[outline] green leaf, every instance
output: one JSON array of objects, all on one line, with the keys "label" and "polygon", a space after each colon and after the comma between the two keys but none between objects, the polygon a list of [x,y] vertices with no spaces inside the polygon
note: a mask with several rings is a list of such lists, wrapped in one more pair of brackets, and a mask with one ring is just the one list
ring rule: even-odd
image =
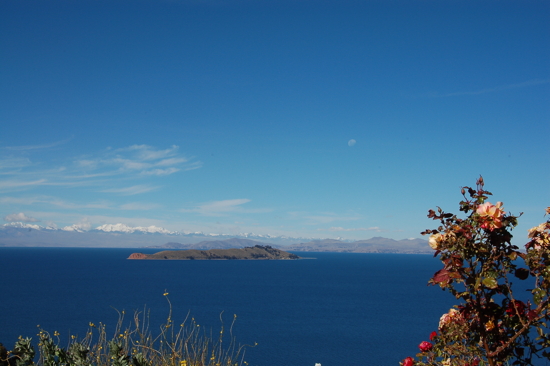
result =
[{"label": "green leaf", "polygon": [[481,278],[478,277],[476,280],[475,287],[474,287],[476,291],[478,290],[481,285]]},{"label": "green leaf", "polygon": [[541,288],[537,288],[532,290],[533,295],[533,299],[536,305],[539,305],[543,299],[546,295],[546,291],[545,291]]},{"label": "green leaf", "polygon": [[486,278],[482,280],[483,285],[488,288],[493,289],[497,288],[498,286],[498,284],[495,278],[490,277],[486,277]]}]

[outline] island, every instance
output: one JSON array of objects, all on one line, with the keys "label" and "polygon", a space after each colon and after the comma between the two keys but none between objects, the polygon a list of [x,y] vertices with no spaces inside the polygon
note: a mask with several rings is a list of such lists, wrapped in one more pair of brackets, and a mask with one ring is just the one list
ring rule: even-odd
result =
[{"label": "island", "polygon": [[128,259],[137,260],[291,260],[300,259],[300,257],[292,253],[287,252],[268,246],[256,245],[252,247],[228,249],[195,250],[197,249],[181,250],[163,251],[152,254],[134,253],[129,256]]}]

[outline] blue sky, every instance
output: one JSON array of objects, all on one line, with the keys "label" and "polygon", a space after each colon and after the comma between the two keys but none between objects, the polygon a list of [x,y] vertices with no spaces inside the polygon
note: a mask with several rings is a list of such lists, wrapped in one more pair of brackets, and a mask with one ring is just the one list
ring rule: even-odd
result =
[{"label": "blue sky", "polygon": [[473,185],[480,174],[507,211],[524,213],[515,236],[525,238],[526,230],[544,220],[544,209],[550,205],[550,41],[550,1],[352,0],[121,1],[4,1],[0,5],[0,216],[5,223],[19,221],[61,227],[76,224],[88,229],[104,224],[123,223],[130,226],[160,226],[170,230],[233,234],[246,232],[303,237],[361,239],[380,236],[397,239],[420,237],[419,232],[435,226],[425,215],[435,205],[456,213],[462,185]]}]

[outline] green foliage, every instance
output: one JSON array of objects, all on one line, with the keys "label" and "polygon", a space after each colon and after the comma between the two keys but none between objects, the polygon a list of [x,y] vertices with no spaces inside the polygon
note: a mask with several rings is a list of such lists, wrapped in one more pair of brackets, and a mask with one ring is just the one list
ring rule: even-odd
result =
[{"label": "green foliage", "polygon": [[155,335],[149,328],[149,316],[147,311],[135,313],[133,319],[125,326],[125,311],[119,312],[119,319],[113,337],[108,338],[105,324],[89,323],[89,328],[84,338],[80,339],[72,334],[66,347],[60,346],[60,334],[56,331],[52,335],[41,329],[38,334],[38,359],[35,364],[36,354],[30,338],[19,338],[12,351],[1,353],[0,366],[152,366],[239,366],[243,364],[244,350],[246,346],[238,346],[231,332],[236,319],[235,315],[226,335],[222,315],[220,319],[222,325],[218,336],[214,337],[205,331],[191,318],[187,317],[179,326],[173,323],[170,300],[166,297],[170,306],[168,318]]},{"label": "green foliage", "polygon": [[[535,358],[545,358],[550,360],[548,328],[546,323],[549,319],[550,263],[550,220],[528,231],[530,240],[523,250],[511,243],[512,236],[511,231],[517,224],[518,217],[504,212],[501,201],[494,205],[486,201],[491,193],[485,190],[483,179],[479,178],[476,189],[468,187],[461,188],[464,199],[460,202],[460,209],[467,217],[461,218],[454,214],[445,212],[441,209],[429,210],[428,217],[440,222],[437,229],[427,230],[421,234],[430,234],[429,243],[443,264],[443,268],[435,273],[428,283],[439,286],[461,302],[441,317],[438,329],[430,335],[430,342],[424,341],[419,345],[420,351],[416,360],[408,356],[401,364],[405,366],[418,365],[468,366],[487,365],[532,365]],[[529,299],[520,298],[514,293],[512,284],[515,280],[532,282]],[[550,215],[550,207],[545,212]]]}]

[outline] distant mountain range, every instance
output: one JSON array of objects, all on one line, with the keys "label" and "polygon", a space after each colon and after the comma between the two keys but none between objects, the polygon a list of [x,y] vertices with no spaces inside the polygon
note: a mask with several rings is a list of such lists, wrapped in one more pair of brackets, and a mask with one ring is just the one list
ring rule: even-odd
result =
[{"label": "distant mountain range", "polygon": [[428,241],[421,239],[412,239],[396,240],[380,237],[374,237],[370,239],[351,242],[347,242],[329,239],[321,240],[314,240],[309,242],[289,245],[285,247],[285,250],[290,251],[319,252],[335,252],[358,253],[392,253],[415,254],[433,254],[433,249],[428,245]]},{"label": "distant mountain range", "polygon": [[34,224],[16,222],[0,226],[0,246],[17,247],[108,247],[143,248],[141,247],[168,249],[197,249],[201,250],[241,248],[267,244],[273,247],[289,251],[306,252],[337,252],[360,253],[433,253],[426,240],[418,239],[395,240],[381,237],[375,237],[367,240],[349,241],[334,239],[290,238],[292,237],[247,234],[229,235],[196,233],[181,233],[154,226],[144,227],[132,227],[122,224],[108,224],[86,231],[76,225],[59,229],[54,227],[45,227]]},{"label": "distant mountain range", "polygon": [[[211,238],[228,239],[234,237],[254,239],[266,242],[281,244],[292,244],[313,238],[296,238],[284,236],[264,235],[251,233],[223,234],[196,232],[186,232],[170,231],[161,227],[153,226],[143,227],[139,226],[134,227],[123,224],[107,224],[88,230],[78,225],[67,226],[62,228],[17,222],[0,225],[0,246],[35,246],[32,242],[23,238],[41,238],[42,245],[49,246],[66,246],[66,239],[71,241],[75,238],[67,233],[81,233],[87,235],[79,237],[83,244],[77,246],[96,246],[87,242],[95,242],[94,236],[101,234],[112,234],[110,242],[100,246],[123,247],[131,247],[131,243],[135,242],[136,247],[166,243],[166,237],[177,237],[177,241],[187,243],[196,242],[196,238]],[[123,234],[132,234],[123,238]],[[136,238],[141,235],[147,238]],[[101,241],[106,239],[103,235]],[[76,244],[72,242],[71,247]]]},{"label": "distant mountain range", "polygon": [[[346,242],[332,239],[318,240],[284,246],[280,245],[275,247],[286,251],[309,252],[334,252],[357,253],[391,253],[414,254],[432,254],[434,250],[429,247],[427,240],[417,239],[407,239],[398,241],[391,239],[379,237],[375,237],[370,239],[352,242]],[[247,239],[232,238],[225,240],[219,240],[203,241],[193,244],[185,244],[170,242],[160,246],[154,246],[150,248],[171,249],[180,249],[185,250],[198,249],[203,250],[218,249],[241,248],[264,244],[266,243]]]},{"label": "distant mountain range", "polygon": [[[235,238],[231,238],[224,240],[209,240],[203,241],[196,243],[189,243],[185,244],[174,242],[170,242],[163,245],[157,246],[151,246],[148,248],[171,249],[196,249],[201,250],[220,249],[224,249],[241,248],[250,247],[258,245],[262,245],[265,243],[249,239]],[[288,246],[284,246],[285,248]]]}]

